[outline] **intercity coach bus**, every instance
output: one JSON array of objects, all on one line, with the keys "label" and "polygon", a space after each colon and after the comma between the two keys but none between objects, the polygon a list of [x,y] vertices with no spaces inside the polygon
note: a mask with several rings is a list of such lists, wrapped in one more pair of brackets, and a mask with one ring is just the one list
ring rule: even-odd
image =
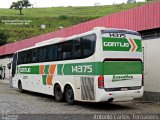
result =
[{"label": "intercity coach bus", "polygon": [[50,95],[54,95],[56,101],[61,101],[65,99],[68,104],[72,104],[76,101],[98,102],[109,101],[107,102],[118,101],[123,101],[132,100],[143,96],[143,62],[142,43],[141,38],[138,32],[129,30],[108,28],[99,27],[87,32],[69,37],[65,38],[56,38],[35,44],[35,46],[21,50],[17,51],[14,55],[12,65],[12,81],[13,87],[18,88],[21,92],[24,90],[36,92]]}]

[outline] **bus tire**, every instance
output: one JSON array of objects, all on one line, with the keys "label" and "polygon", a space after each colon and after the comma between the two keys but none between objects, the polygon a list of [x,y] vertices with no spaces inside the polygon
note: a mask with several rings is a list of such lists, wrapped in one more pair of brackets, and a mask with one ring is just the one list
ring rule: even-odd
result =
[{"label": "bus tire", "polygon": [[56,101],[61,102],[63,101],[63,94],[61,88],[59,84],[56,84],[54,88],[54,96]]},{"label": "bus tire", "polygon": [[22,84],[20,80],[18,82],[18,90],[21,92],[23,92]]},{"label": "bus tire", "polygon": [[65,96],[66,100],[69,105],[73,105],[75,101],[74,98],[74,93],[72,87],[69,85],[68,85],[65,91]]}]

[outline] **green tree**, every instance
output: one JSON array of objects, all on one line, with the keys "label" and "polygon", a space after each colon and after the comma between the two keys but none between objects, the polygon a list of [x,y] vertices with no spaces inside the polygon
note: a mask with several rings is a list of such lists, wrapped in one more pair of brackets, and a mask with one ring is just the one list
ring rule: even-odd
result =
[{"label": "green tree", "polygon": [[32,4],[27,0],[20,0],[16,2],[12,2],[12,6],[11,4],[10,9],[14,9],[12,8],[17,9],[18,9],[20,13],[21,16],[22,14],[22,9],[25,7],[26,8],[30,6],[32,6]]},{"label": "green tree", "polygon": [[23,0],[23,7],[27,8],[28,7],[32,6],[32,4],[27,0]]},{"label": "green tree", "polygon": [[0,31],[0,46],[5,45],[6,44],[9,37],[9,34],[3,31]]},{"label": "green tree", "polygon": [[127,4],[134,3],[136,3],[136,0],[127,0]]}]

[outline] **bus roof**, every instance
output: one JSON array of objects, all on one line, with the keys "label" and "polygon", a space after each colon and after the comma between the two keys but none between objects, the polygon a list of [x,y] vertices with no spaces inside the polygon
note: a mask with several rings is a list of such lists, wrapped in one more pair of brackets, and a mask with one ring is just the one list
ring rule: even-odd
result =
[{"label": "bus roof", "polygon": [[77,37],[80,37],[85,35],[92,34],[97,32],[106,33],[123,33],[121,32],[128,34],[138,35],[139,37],[139,33],[138,32],[126,29],[111,28],[101,27],[95,27],[90,31],[79,34],[64,38],[60,37],[59,38],[55,38],[43,41],[35,44],[34,46],[27,48],[22,49],[17,51],[16,53],[18,52],[27,50],[35,48],[42,47],[44,46],[53,44],[62,42],[67,41],[71,39],[73,39]]}]

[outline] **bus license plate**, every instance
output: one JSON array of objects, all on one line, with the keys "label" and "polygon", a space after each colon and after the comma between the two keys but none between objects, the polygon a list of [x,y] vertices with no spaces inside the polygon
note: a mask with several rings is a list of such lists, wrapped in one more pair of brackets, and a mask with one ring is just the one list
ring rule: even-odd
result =
[{"label": "bus license plate", "polygon": [[127,88],[121,88],[121,91],[125,91],[129,89]]}]

